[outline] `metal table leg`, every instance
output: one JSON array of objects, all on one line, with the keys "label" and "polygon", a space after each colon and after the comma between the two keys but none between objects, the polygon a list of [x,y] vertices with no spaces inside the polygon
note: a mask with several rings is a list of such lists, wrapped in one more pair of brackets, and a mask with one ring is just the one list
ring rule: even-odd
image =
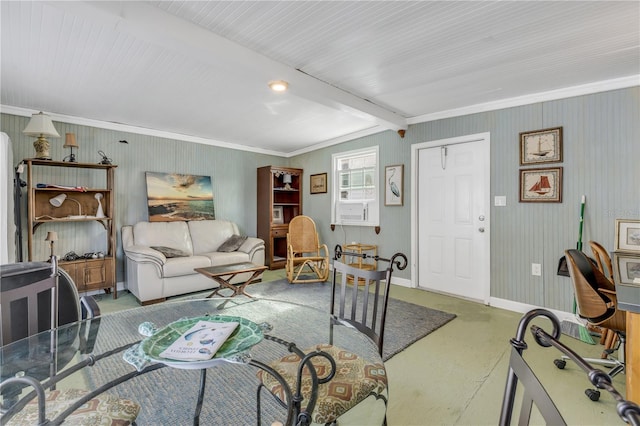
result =
[{"label": "metal table leg", "polygon": [[203,403],[205,389],[206,383],[206,369],[201,369],[200,382],[198,397],[194,415],[194,419],[193,424],[195,426],[199,426],[199,420],[202,407]]}]

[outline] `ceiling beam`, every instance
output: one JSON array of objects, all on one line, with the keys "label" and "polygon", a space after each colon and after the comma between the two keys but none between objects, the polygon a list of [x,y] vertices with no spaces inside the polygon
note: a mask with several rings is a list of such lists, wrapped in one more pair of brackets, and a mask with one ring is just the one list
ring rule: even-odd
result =
[{"label": "ceiling beam", "polygon": [[78,15],[136,37],[147,42],[196,59],[216,67],[229,68],[236,76],[240,73],[243,77],[264,80],[265,87],[270,80],[285,80],[289,82],[289,95],[297,96],[346,113],[374,123],[383,128],[397,131],[408,127],[406,118],[341,89],[228,40],[192,23],[175,16],[144,2],[110,2],[51,2],[50,4],[62,9],[73,15]]}]

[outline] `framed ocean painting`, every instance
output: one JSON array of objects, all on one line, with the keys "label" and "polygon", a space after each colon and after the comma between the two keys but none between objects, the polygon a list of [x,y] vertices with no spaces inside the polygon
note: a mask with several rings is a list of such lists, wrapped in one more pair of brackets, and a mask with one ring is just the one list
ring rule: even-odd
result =
[{"label": "framed ocean painting", "polygon": [[149,219],[150,222],[179,221],[202,220],[215,219],[212,184],[210,176],[202,176],[185,174],[146,172],[147,199]]}]

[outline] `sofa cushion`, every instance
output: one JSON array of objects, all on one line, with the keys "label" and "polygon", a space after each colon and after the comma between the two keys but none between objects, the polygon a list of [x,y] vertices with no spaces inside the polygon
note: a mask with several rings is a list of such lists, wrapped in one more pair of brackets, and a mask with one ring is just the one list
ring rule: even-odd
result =
[{"label": "sofa cushion", "polygon": [[187,257],[188,255],[184,252],[183,251],[168,247],[162,246],[152,246],[149,248],[151,248],[160,252],[167,258],[182,257]]},{"label": "sofa cushion", "polygon": [[235,234],[240,233],[235,223],[224,220],[205,220],[201,221],[192,221],[188,222],[188,226],[193,248],[193,253],[198,254],[208,253],[216,251],[228,238]]},{"label": "sofa cushion", "polygon": [[238,235],[233,235],[227,239],[220,247],[218,247],[217,251],[222,252],[230,252],[237,251],[246,240],[249,237]]},{"label": "sofa cushion", "polygon": [[188,257],[179,257],[167,259],[167,261],[163,267],[163,275],[165,278],[172,277],[196,274],[194,270],[196,268],[200,268],[212,266],[211,260],[206,256],[195,255]]},{"label": "sofa cushion", "polygon": [[231,265],[229,264],[248,262],[250,261],[249,254],[239,251],[235,251],[231,252],[218,252],[206,253],[202,256],[207,256],[211,262],[211,266],[214,266]]},{"label": "sofa cushion", "polygon": [[154,246],[160,246],[169,247],[184,252],[188,257],[194,253],[192,242],[187,223],[180,221],[174,222],[140,222],[135,224],[133,229],[134,241],[134,245],[140,245],[149,247]]}]

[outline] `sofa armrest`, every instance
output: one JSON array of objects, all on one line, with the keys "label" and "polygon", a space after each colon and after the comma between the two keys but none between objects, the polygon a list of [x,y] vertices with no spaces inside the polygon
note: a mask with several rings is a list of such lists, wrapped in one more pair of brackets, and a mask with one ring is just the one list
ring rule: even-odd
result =
[{"label": "sofa armrest", "polygon": [[154,264],[161,269],[166,262],[166,257],[160,252],[149,247],[138,245],[133,245],[123,249],[125,253],[126,257],[135,262],[148,262]]},{"label": "sofa armrest", "polygon": [[248,254],[250,259],[253,259],[256,252],[261,250],[264,251],[265,243],[262,239],[254,237],[248,237],[242,245],[237,250]]},{"label": "sofa armrest", "polygon": [[253,237],[247,237],[247,238],[243,243],[238,249],[238,251],[241,251],[246,253],[250,253],[261,246],[264,246],[265,244],[263,240],[259,238]]}]

